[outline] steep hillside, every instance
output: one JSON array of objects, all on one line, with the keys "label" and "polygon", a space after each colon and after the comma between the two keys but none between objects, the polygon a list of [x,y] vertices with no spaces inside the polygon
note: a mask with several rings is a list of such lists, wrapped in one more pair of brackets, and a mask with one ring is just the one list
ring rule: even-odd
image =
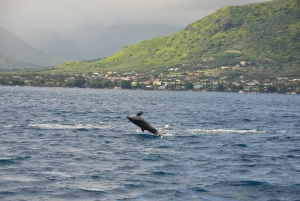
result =
[{"label": "steep hillside", "polygon": [[13,59],[17,61],[30,63],[42,66],[49,66],[56,65],[60,64],[69,60],[69,59],[64,58],[48,54],[47,54],[32,47],[10,32],[2,27],[0,27],[0,54]]},{"label": "steep hillside", "polygon": [[29,63],[17,61],[8,57],[4,56],[0,54],[0,71],[10,71],[27,70],[35,70],[44,68],[45,67],[41,66]]},{"label": "steep hillside", "polygon": [[67,37],[55,30],[42,27],[33,27],[17,25],[10,24],[5,26],[5,28],[21,39],[29,45],[36,49],[46,53],[63,57],[69,58],[73,60],[81,60],[80,55],[84,54],[79,46],[75,44],[75,42],[71,40]]},{"label": "steep hillside", "polygon": [[251,62],[252,65],[276,69],[284,71],[287,69],[291,72],[300,70],[300,0],[272,0],[272,1],[242,6],[236,6],[224,7],[216,12],[196,22],[189,25],[183,30],[173,35],[144,41],[136,45],[127,46],[121,51],[104,59],[91,62],[70,62],[60,65],[56,70],[69,71],[94,71],[117,70],[123,71],[128,70],[132,70],[147,71],[153,68],[159,69],[166,68],[166,66],[178,66],[188,62],[191,67],[200,64],[213,68],[225,65],[235,65],[244,60]]}]

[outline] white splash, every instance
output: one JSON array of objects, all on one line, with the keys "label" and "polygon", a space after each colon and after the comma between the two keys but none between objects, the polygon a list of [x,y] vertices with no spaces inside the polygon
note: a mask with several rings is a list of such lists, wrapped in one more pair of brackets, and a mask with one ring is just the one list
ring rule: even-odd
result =
[{"label": "white splash", "polygon": [[174,136],[176,134],[172,133],[160,133],[161,136],[166,137]]},{"label": "white splash", "polygon": [[164,129],[171,129],[171,126],[169,125],[165,125]]}]

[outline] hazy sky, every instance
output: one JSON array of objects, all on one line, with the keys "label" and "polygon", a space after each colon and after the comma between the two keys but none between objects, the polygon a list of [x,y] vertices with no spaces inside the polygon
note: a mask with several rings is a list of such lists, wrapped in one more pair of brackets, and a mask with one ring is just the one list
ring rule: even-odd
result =
[{"label": "hazy sky", "polygon": [[62,30],[71,28],[82,25],[94,25],[98,24],[105,25],[115,24],[151,23],[168,24],[184,26],[198,20],[224,6],[229,5],[240,5],[261,2],[268,0],[0,0],[0,24],[12,23],[30,26],[41,26],[58,30]]}]

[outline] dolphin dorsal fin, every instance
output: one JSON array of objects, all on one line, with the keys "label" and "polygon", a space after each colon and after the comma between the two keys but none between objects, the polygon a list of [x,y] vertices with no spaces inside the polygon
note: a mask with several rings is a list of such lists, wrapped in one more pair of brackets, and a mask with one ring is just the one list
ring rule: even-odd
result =
[{"label": "dolphin dorsal fin", "polygon": [[136,116],[140,116],[144,113],[142,112],[140,112],[136,114]]}]

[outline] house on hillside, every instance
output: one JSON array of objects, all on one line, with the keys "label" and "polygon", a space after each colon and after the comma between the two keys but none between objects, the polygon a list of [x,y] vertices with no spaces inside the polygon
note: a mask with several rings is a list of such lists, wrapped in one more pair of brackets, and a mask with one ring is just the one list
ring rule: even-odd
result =
[{"label": "house on hillside", "polygon": [[198,90],[202,88],[203,88],[203,86],[199,84],[195,84],[193,87],[194,90]]},{"label": "house on hillside", "polygon": [[159,86],[157,89],[162,90],[166,89],[166,86],[164,85]]},{"label": "house on hillside", "polygon": [[250,92],[250,87],[248,86],[244,86],[242,92],[246,93]]},{"label": "house on hillside", "polygon": [[162,85],[162,81],[158,80],[154,80],[153,83],[153,85],[158,85],[158,86]]},{"label": "house on hillside", "polygon": [[242,61],[241,60],[240,65],[245,66],[251,65],[251,62],[247,61]]}]

